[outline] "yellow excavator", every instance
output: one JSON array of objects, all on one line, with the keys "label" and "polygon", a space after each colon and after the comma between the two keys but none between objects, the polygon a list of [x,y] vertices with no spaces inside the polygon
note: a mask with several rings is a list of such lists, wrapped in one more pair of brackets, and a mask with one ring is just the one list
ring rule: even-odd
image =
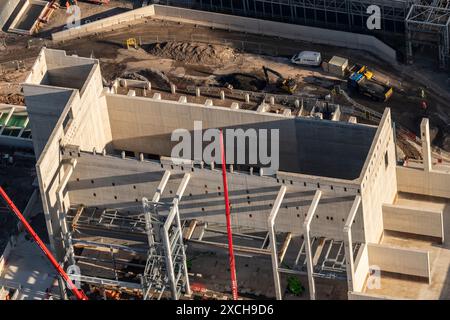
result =
[{"label": "yellow excavator", "polygon": [[296,89],[297,89],[297,83],[295,79],[291,78],[285,78],[278,72],[272,69],[263,66],[263,70],[265,75],[266,83],[268,84],[270,83],[269,74],[270,73],[274,74],[277,78],[277,80],[276,84],[278,88],[290,94],[294,94]]}]

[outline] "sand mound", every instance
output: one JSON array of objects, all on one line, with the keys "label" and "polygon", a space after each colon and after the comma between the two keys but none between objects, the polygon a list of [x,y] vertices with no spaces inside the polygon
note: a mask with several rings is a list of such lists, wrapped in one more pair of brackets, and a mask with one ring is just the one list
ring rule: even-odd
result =
[{"label": "sand mound", "polygon": [[222,45],[210,44],[191,42],[164,42],[155,44],[149,46],[148,51],[150,54],[166,58],[182,61],[189,64],[216,65],[225,65],[233,62],[236,60],[237,54],[232,48]]}]

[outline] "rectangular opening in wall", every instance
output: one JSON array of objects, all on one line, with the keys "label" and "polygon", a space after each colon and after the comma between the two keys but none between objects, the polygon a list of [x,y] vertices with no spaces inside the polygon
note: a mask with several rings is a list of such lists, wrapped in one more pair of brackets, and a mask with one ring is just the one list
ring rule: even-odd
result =
[{"label": "rectangular opening in wall", "polygon": [[144,159],[149,160],[161,161],[160,160],[160,155],[154,154],[150,154],[144,153]]},{"label": "rectangular opening in wall", "polygon": [[66,133],[73,119],[72,109],[70,109],[67,114],[63,121],[63,127],[64,133]]},{"label": "rectangular opening in wall", "polygon": [[130,158],[135,158],[135,153],[132,151],[125,151],[125,157]]},{"label": "rectangular opening in wall", "polygon": [[386,151],[384,159],[385,159],[385,168],[387,168],[389,164],[389,162],[388,151]]}]

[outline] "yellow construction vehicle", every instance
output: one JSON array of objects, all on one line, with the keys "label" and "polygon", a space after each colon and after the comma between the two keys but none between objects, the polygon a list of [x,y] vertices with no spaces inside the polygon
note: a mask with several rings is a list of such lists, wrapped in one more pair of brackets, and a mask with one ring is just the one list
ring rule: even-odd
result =
[{"label": "yellow construction vehicle", "polygon": [[348,89],[357,91],[361,94],[367,96],[376,101],[384,102],[390,99],[393,94],[393,89],[390,85],[381,82],[374,78],[373,72],[369,70],[366,66],[354,65],[350,70],[350,75],[347,80],[347,85]]},{"label": "yellow construction vehicle", "polygon": [[296,89],[297,89],[297,82],[292,78],[284,78],[280,73],[276,71],[263,66],[263,70],[265,75],[266,83],[268,84],[270,83],[269,74],[270,73],[274,74],[277,78],[277,87],[288,93],[293,94],[294,94]]},{"label": "yellow construction vehicle", "polygon": [[130,49],[130,47],[134,47],[136,50],[138,47],[137,40],[134,38],[130,38],[126,40],[126,45],[127,49]]}]

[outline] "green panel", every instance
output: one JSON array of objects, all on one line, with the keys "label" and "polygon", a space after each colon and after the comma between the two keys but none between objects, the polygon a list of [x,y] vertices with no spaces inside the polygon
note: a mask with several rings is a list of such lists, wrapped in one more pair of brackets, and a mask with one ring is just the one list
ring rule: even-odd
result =
[{"label": "green panel", "polygon": [[23,128],[25,125],[27,118],[27,116],[21,116],[13,115],[9,121],[7,125],[9,127],[16,127]]}]

